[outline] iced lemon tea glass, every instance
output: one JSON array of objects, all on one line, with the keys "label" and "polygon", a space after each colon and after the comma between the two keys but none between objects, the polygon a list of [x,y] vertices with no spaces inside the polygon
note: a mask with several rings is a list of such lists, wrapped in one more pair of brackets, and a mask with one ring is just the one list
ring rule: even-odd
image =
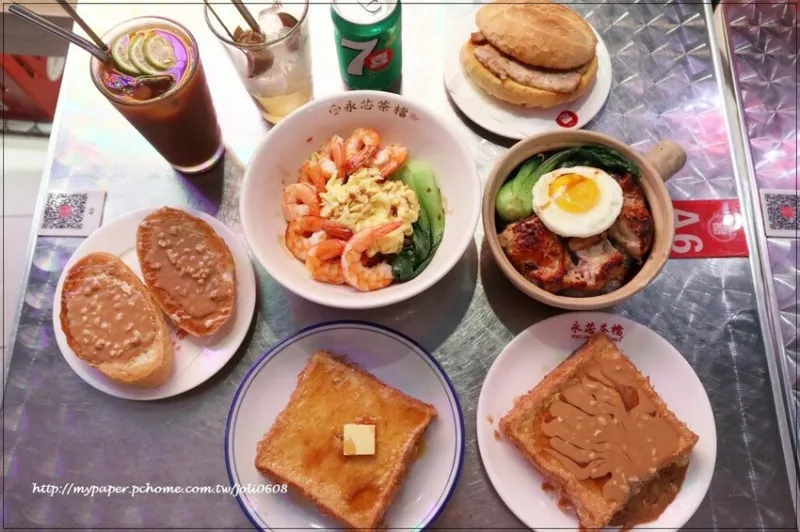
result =
[{"label": "iced lemon tea glass", "polygon": [[206,171],[219,161],[224,150],[221,135],[195,39],[186,28],[174,21],[159,17],[139,17],[124,22],[109,30],[102,39],[110,45],[113,62],[106,64],[95,58],[91,59],[91,76],[98,89],[111,103],[175,169],[183,173],[192,174]]},{"label": "iced lemon tea glass", "polygon": [[214,4],[213,11],[205,4],[205,18],[211,30],[223,44],[247,90],[255,102],[263,118],[267,121],[274,124],[299,107],[310,101],[313,95],[312,70],[308,16],[309,5],[308,0],[297,2],[283,2],[275,0],[271,3],[245,3],[245,7],[257,22],[261,32],[257,33],[247,26],[232,4]]}]

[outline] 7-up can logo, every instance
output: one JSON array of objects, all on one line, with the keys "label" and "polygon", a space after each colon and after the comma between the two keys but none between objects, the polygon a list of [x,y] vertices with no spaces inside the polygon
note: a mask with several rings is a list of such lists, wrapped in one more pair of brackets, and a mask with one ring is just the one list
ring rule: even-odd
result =
[{"label": "7-up can logo", "polygon": [[399,0],[348,0],[333,0],[332,13],[337,50],[341,75],[347,85],[352,89],[362,89],[383,90],[390,89],[400,81],[402,66],[402,40],[401,7]]},{"label": "7-up can logo", "polygon": [[341,47],[356,51],[357,53],[349,63],[346,70],[347,74],[355,76],[360,76],[364,75],[364,68],[376,72],[384,69],[390,65],[393,55],[392,49],[386,48],[379,50],[375,50],[379,40],[375,39],[361,42],[341,39]]},{"label": "7-up can logo", "polygon": [[379,71],[389,66],[393,57],[393,53],[391,49],[384,49],[373,52],[366,57],[365,62],[367,69],[374,71]]}]

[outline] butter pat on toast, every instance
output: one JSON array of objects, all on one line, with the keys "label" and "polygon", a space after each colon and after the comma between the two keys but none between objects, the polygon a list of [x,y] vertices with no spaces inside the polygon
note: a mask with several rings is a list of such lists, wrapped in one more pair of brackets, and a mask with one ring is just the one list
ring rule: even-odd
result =
[{"label": "butter pat on toast", "polygon": [[[404,481],[427,428],[436,415],[434,407],[406,395],[382,382],[372,375],[343,359],[322,351],[313,355],[298,377],[297,385],[287,405],[258,444],[255,465],[260,472],[277,482],[286,483],[326,514],[330,515],[352,528],[377,531],[388,508]],[[371,455],[344,456],[343,430],[346,424],[375,425],[375,452]]]},{"label": "butter pat on toast", "polygon": [[514,407],[500,421],[501,431],[528,461],[576,510],[582,528],[592,529],[605,527],[639,490],[670,466],[686,466],[698,437],[670,411],[649,382],[608,337],[601,333],[594,336],[515,403]]}]

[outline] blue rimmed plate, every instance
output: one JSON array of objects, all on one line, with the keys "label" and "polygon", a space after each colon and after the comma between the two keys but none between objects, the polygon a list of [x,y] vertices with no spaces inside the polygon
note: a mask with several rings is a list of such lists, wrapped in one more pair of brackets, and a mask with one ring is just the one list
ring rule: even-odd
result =
[{"label": "blue rimmed plate", "polygon": [[406,336],[382,326],[360,322],[328,322],[303,329],[279,343],[261,357],[247,373],[235,395],[228,417],[225,441],[226,463],[231,484],[239,489],[238,501],[249,518],[258,529],[316,529],[341,528],[342,524],[322,514],[312,505],[291,492],[285,493],[263,489],[270,482],[257,471],[254,464],[257,444],[287,403],[296,385],[296,378],[312,354],[321,349],[344,355],[385,383],[437,408],[437,416],[428,428],[424,438],[423,451],[412,465],[403,485],[385,517],[386,527],[407,530],[424,529],[438,516],[453,492],[462,468],[465,442],[463,414],[454,387],[444,371],[431,354]]}]

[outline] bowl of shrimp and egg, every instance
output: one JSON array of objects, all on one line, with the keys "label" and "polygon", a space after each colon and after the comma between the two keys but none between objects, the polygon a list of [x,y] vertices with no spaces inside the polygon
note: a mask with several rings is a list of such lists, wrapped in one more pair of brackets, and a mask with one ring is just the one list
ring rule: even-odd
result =
[{"label": "bowl of shrimp and egg", "polygon": [[[373,128],[359,127],[345,140],[337,134],[333,136],[301,166],[297,182],[285,186],[282,197],[282,211],[287,222],[284,244],[295,258],[303,262],[310,277],[317,282],[338,285],[348,285],[362,292],[384,289],[397,280],[406,281],[414,277],[418,266],[423,271],[438,246],[438,241],[432,241],[434,220],[438,227],[444,223],[440,194],[432,172],[424,163],[417,162],[406,165],[408,150],[405,146],[397,144],[382,145],[380,133]],[[419,196],[423,189],[437,199],[428,202],[429,211],[421,214]]]},{"label": "bowl of shrimp and egg", "polygon": [[[388,179],[406,162],[408,151],[406,147],[397,144],[380,147],[369,160],[361,160],[360,155],[365,146],[362,137],[367,136],[376,148],[380,145],[380,133],[369,128],[358,128],[346,140],[336,134],[301,166],[297,184],[290,184],[283,190],[282,209],[287,222],[298,216],[307,215],[318,216],[347,228],[354,234],[367,229],[391,222],[400,221],[402,225],[384,236],[374,239],[365,253],[370,258],[378,254],[391,255],[399,253],[413,233],[412,223],[418,222],[420,207],[416,193],[399,179]],[[305,261],[307,253],[301,242],[298,250],[290,236],[285,242],[289,250],[299,259]]]},{"label": "bowl of shrimp and egg", "polygon": [[[368,91],[353,91],[316,100],[288,116],[270,131],[252,157],[245,174],[240,199],[243,232],[255,258],[280,285],[310,301],[337,308],[377,308],[408,299],[432,286],[452,269],[470,245],[480,213],[480,182],[476,166],[464,141],[449,123],[423,106],[398,95]],[[414,272],[405,279],[397,276],[397,260],[402,256],[410,257],[420,235],[414,228],[428,228],[429,244],[436,242],[426,260],[414,262]],[[422,199],[414,180],[408,181],[409,168],[416,172],[425,167],[432,187],[423,186]],[[383,102],[382,107],[357,105],[353,112],[335,114],[352,102]],[[430,220],[431,204],[448,205]],[[344,261],[345,247],[349,246],[349,260]],[[339,267],[344,264],[352,266],[350,271]]]}]

